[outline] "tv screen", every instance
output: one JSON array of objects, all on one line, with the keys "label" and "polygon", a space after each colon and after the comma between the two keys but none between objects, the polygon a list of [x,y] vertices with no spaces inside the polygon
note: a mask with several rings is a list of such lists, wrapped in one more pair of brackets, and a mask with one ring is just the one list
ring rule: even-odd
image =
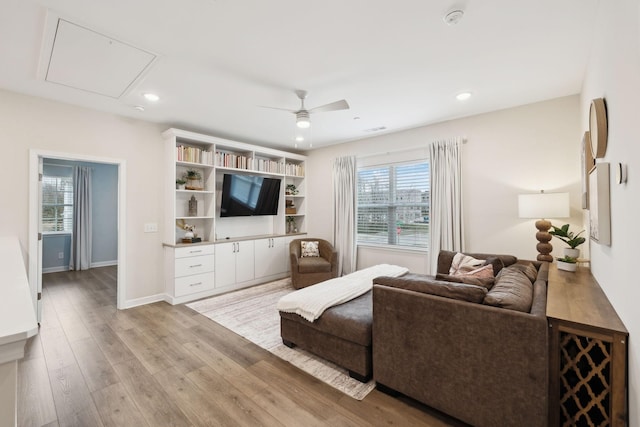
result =
[{"label": "tv screen", "polygon": [[220,217],[227,217],[263,215],[277,215],[278,209],[281,179],[266,178],[258,176],[229,174],[224,174],[222,191]]}]

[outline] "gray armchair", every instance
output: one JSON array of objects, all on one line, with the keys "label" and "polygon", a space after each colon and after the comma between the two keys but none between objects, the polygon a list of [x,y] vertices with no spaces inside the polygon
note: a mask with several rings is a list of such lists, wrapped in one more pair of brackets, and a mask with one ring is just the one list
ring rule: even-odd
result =
[{"label": "gray armchair", "polygon": [[[290,253],[291,275],[292,284],[297,290],[304,287],[337,277],[338,271],[337,253],[329,242],[323,239],[311,238],[305,238],[303,239],[294,239],[290,244]],[[319,257],[301,257],[301,241],[319,241]]]}]

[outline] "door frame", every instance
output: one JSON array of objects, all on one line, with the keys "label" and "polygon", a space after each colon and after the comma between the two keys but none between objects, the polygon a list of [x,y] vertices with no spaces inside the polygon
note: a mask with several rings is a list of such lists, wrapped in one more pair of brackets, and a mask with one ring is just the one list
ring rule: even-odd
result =
[{"label": "door frame", "polygon": [[[71,153],[65,153],[33,149],[29,149],[29,156],[29,268],[29,280],[35,311],[38,315],[38,282],[42,276],[40,255],[38,249],[38,234],[39,230],[38,217],[40,202],[38,195],[39,171],[39,161],[43,158],[62,160],[108,164],[118,166],[118,203],[117,226],[118,231],[117,258],[118,265],[117,274],[117,309],[126,308],[126,160],[114,158],[100,157]],[[40,322],[40,316],[37,321]]]}]

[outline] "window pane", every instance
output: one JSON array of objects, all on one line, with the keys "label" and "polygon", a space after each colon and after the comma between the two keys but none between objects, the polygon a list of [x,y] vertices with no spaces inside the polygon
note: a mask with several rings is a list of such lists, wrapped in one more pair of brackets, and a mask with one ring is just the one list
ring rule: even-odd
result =
[{"label": "window pane", "polygon": [[73,201],[73,181],[72,177],[43,176],[42,185],[42,221],[43,231],[72,231]]},{"label": "window pane", "polygon": [[358,200],[357,239],[358,243],[368,243],[416,247],[426,249],[428,245],[429,229],[429,199],[430,195],[429,172],[429,163],[425,161],[407,164],[394,164],[369,168],[361,168],[358,172]]}]

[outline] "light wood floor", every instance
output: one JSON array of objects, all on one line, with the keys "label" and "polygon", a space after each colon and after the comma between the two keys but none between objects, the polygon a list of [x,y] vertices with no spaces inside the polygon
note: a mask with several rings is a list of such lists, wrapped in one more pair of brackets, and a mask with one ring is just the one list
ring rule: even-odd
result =
[{"label": "light wood floor", "polygon": [[397,399],[375,390],[362,401],[357,401],[328,386],[239,336],[186,307],[157,303],[121,311],[116,310],[116,267],[104,267],[81,272],[52,273],[43,276],[43,313],[40,333],[28,342],[26,357],[19,363],[18,382],[18,426],[25,426],[256,426],[366,426],[441,426],[460,425],[408,399]]}]

